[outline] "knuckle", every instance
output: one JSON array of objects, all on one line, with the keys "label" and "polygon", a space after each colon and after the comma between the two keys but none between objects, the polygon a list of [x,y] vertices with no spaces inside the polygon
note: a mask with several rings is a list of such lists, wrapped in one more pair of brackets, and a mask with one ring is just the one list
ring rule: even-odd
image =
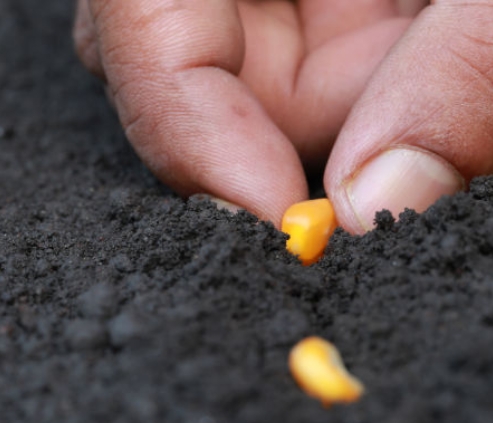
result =
[{"label": "knuckle", "polygon": [[93,23],[90,17],[86,2],[83,0],[79,0],[77,8],[77,12],[72,34],[76,54],[86,68],[96,76],[103,77],[103,72],[101,68],[96,31]]},{"label": "knuckle", "polygon": [[74,31],[73,36],[75,47],[76,52],[79,59],[83,62],[85,66],[89,66],[95,51],[96,51],[96,43],[95,39],[88,34],[87,31],[77,26]]},{"label": "knuckle", "polygon": [[77,56],[85,67],[93,74],[100,78],[104,79],[104,72],[101,65],[100,60],[97,41],[94,36],[87,36],[87,34],[79,33],[75,30],[74,35],[75,53],[76,51]]}]

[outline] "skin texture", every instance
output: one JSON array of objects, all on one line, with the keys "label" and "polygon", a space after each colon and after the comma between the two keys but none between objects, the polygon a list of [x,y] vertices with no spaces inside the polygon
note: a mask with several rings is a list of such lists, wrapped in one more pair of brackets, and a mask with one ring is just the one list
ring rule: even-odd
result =
[{"label": "skin texture", "polygon": [[[360,0],[266,0],[262,1],[190,0],[148,0],[121,2],[114,0],[79,0],[74,35],[78,54],[86,67],[104,80],[130,142],[157,177],[184,196],[202,191],[239,205],[279,226],[283,212],[289,205],[307,198],[306,173],[318,175],[325,167],[324,184],[342,226],[354,233],[369,230],[374,212],[385,206],[395,213],[405,206],[421,209],[440,196],[464,188],[472,176],[491,172],[493,165],[493,125],[490,121],[493,101],[493,29],[489,23],[493,17],[493,7],[489,1],[437,1],[430,5],[422,1]],[[375,160],[379,153],[400,147],[383,161]],[[387,164],[396,158],[410,164],[408,168]],[[358,175],[378,186],[372,187],[357,181]],[[375,176],[382,167],[395,170]]]}]

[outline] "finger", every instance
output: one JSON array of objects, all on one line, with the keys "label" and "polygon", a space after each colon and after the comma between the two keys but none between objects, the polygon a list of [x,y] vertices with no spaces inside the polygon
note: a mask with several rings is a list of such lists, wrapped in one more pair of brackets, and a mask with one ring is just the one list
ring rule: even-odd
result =
[{"label": "finger", "polygon": [[121,121],[128,137],[141,157],[160,179],[184,195],[200,192],[206,192],[246,208],[278,225],[283,212],[292,203],[306,198],[307,189],[301,165],[294,149],[282,133],[270,120],[264,110],[246,87],[235,77],[242,65],[244,46],[243,34],[235,2],[222,0],[181,2],[157,0],[142,0],[138,2],[121,2],[114,0],[91,0],[91,9],[97,30],[102,61]]},{"label": "finger", "polygon": [[305,52],[302,32],[296,18],[296,10],[285,2],[282,16],[279,3],[275,14],[273,10],[266,14],[264,4],[240,3],[240,11],[245,30],[246,46],[245,60],[240,75],[260,100],[271,117],[293,143],[303,161],[312,169],[323,169],[333,142],[354,102],[361,93],[371,74],[390,48],[408,26],[409,19],[398,18],[381,21],[373,25],[359,29],[337,38],[309,53]]},{"label": "finger", "polygon": [[88,0],[78,0],[77,3],[75,20],[73,30],[73,36],[76,52],[81,61],[88,70],[99,78],[104,79],[104,73],[101,64],[98,48],[95,27],[91,17],[88,4]]},{"label": "finger", "polygon": [[371,228],[375,211],[385,208],[390,209],[395,217],[406,207],[422,211],[443,194],[451,194],[462,188],[473,176],[493,172],[493,25],[493,8],[490,1],[450,1],[442,0],[423,11],[376,73],[342,129],[329,161],[324,179],[327,192],[333,201],[340,221],[349,231],[360,232]]},{"label": "finger", "polygon": [[[316,50],[304,60],[297,74],[291,110],[281,125],[289,135],[301,156],[306,162],[314,164],[321,160],[325,161],[329,154],[335,139],[351,108],[363,91],[371,75],[392,46],[409,25],[408,19],[396,18],[355,31]],[[295,110],[301,111],[296,117]]]},{"label": "finger", "polygon": [[396,17],[398,12],[395,0],[299,0],[299,8],[301,23],[305,35],[307,50],[311,51],[329,40],[338,36],[363,27],[371,25],[381,20]]}]

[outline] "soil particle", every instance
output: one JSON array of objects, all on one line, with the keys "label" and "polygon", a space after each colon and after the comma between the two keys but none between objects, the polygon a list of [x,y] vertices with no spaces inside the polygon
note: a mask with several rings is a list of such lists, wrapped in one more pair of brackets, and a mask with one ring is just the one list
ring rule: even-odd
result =
[{"label": "soil particle", "polygon": [[68,342],[73,349],[87,349],[100,347],[106,343],[107,335],[103,326],[98,321],[78,319],[76,320],[72,320],[67,323],[65,331],[65,336]]},{"label": "soil particle", "polygon": [[100,318],[109,317],[113,315],[117,309],[118,305],[118,293],[115,287],[108,284],[101,283],[94,285],[89,289],[79,296],[79,309],[82,315],[86,317],[98,317]]}]

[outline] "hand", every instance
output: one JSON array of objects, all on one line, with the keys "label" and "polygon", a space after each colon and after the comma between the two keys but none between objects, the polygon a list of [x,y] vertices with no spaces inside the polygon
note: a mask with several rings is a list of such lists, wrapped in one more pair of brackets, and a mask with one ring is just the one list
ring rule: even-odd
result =
[{"label": "hand", "polygon": [[330,157],[324,179],[326,189],[335,206],[337,215],[344,227],[354,232],[362,232],[371,227],[375,211],[388,207],[396,216],[405,206],[421,211],[443,194],[451,194],[465,187],[473,176],[493,173],[493,2],[485,0],[436,0],[420,14],[374,75],[346,121]]},{"label": "hand", "polygon": [[362,91],[370,75],[391,46],[408,25],[409,19],[401,17],[392,1],[302,0],[297,5],[290,1],[172,0],[117,1],[113,0],[80,0],[74,33],[79,56],[88,68],[106,81],[127,135],[142,159],[162,181],[183,195],[206,192],[244,207],[278,225],[283,212],[290,204],[307,198],[307,187],[302,162],[309,168],[324,166],[335,138],[350,108]]},{"label": "hand", "polygon": [[[439,87],[457,85],[457,77],[448,66],[428,66],[447,43],[446,34],[454,39],[464,33],[440,19],[445,10],[454,11],[458,20],[462,9],[481,9],[478,19],[484,18],[484,6],[450,6],[450,1],[429,7],[413,25],[397,48],[388,56],[370,84],[368,78],[410,23],[392,1],[303,0],[297,4],[287,1],[198,1],[144,0],[137,2],[117,2],[113,0],[81,0],[75,31],[79,54],[88,67],[106,80],[128,137],[142,158],[160,179],[185,196],[195,192],[207,192],[245,207],[277,224],[286,207],[307,197],[307,191],[302,162],[309,170],[323,165],[352,105],[366,90],[342,130],[326,170],[325,185],[343,226],[357,233],[369,228],[374,210],[388,206],[395,212],[403,203],[399,198],[400,192],[373,191],[359,182],[358,174],[378,186],[395,180],[407,183],[406,178],[372,176],[376,169],[393,169],[389,162],[402,160],[402,150],[393,150],[381,160],[369,161],[376,154],[398,144],[435,152],[424,157],[445,157],[438,166],[428,159],[424,166],[436,176],[444,169],[454,168],[468,180],[471,176],[446,155],[449,131],[441,135],[424,128],[419,139],[411,137],[417,123],[425,121],[432,101],[443,105],[444,94]],[[440,191],[451,192],[463,186],[462,178],[445,179],[424,187],[421,180],[408,183],[417,194],[405,206],[422,206],[436,198]],[[412,16],[423,7],[422,1],[406,1],[399,6]],[[485,31],[487,25],[461,19],[461,28]],[[427,75],[416,69],[416,53],[425,63],[427,72],[436,86],[429,87]],[[489,39],[482,32],[473,44],[483,51],[487,49]],[[417,163],[418,154],[408,153],[405,160]],[[454,104],[449,116],[457,116],[459,104]],[[488,104],[479,100],[477,104],[486,108]],[[475,133],[484,133],[484,126]]]}]

